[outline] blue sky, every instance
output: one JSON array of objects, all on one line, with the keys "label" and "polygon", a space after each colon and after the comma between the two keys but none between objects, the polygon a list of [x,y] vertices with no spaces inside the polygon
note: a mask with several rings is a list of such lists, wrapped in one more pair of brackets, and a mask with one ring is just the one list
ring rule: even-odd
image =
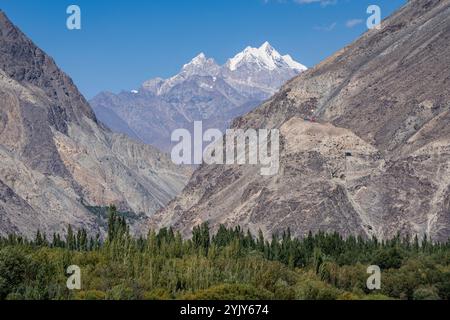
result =
[{"label": "blue sky", "polygon": [[[87,99],[104,90],[115,92],[136,88],[145,80],[155,77],[168,77],[177,73],[182,65],[201,52],[214,59],[221,64],[249,45],[258,46],[267,40],[282,54],[288,53],[301,63],[311,67],[354,40],[366,30],[367,6],[375,4],[381,7],[383,17],[387,16],[404,4],[406,0],[191,0],[38,0],[0,0],[0,8],[39,46],[54,58],[60,67],[72,77]],[[70,31],[66,27],[66,8],[73,3],[81,7],[82,13],[82,29]]]}]

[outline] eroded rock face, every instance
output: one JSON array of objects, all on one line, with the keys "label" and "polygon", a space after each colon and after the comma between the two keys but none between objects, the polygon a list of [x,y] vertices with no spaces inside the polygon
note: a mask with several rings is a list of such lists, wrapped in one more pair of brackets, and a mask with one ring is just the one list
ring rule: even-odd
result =
[{"label": "eroded rock face", "polygon": [[[100,125],[90,107],[68,76],[58,69],[53,60],[38,48],[24,35],[0,12],[0,235],[14,232],[32,236],[39,229],[45,232],[63,232],[70,223],[76,228],[85,227],[91,232],[103,232],[96,217],[88,210],[86,206],[107,206],[114,203],[120,210],[148,216],[163,206],[182,190],[190,174],[190,170],[174,166],[167,157],[156,149],[136,142],[118,134],[113,133]],[[140,227],[137,223],[133,229],[138,232]]]},{"label": "eroded rock face", "polygon": [[[387,238],[398,234],[426,234],[435,240],[447,240],[450,235],[449,191],[450,183],[450,126],[450,0],[411,1],[382,24],[381,30],[370,30],[359,39],[314,68],[305,72],[284,86],[278,94],[255,110],[234,121],[234,128],[280,128],[282,136],[281,167],[278,175],[271,177],[258,176],[258,168],[246,166],[202,166],[193,176],[184,192],[166,208],[150,219],[149,226],[155,228],[173,224],[187,235],[194,225],[208,220],[214,228],[220,223],[245,226],[254,231],[261,228],[267,235],[290,227],[293,234],[302,236],[310,231],[337,231],[344,235],[354,234]],[[318,124],[303,120],[315,118]]]}]

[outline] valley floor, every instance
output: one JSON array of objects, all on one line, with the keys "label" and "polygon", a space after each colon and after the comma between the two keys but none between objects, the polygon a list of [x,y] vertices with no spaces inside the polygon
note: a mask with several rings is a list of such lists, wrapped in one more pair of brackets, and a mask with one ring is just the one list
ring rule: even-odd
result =
[{"label": "valley floor", "polygon": [[[0,299],[31,299],[46,300],[50,299],[127,300],[131,299],[146,300],[165,299],[216,300],[324,299],[328,300],[343,299],[450,299],[450,244],[434,244],[426,240],[396,238],[382,243],[374,239],[352,238],[344,239],[337,234],[310,234],[303,239],[293,239],[288,232],[266,241],[261,234],[256,237],[238,228],[232,230],[222,227],[212,237],[206,224],[194,229],[191,239],[185,240],[178,234],[169,229],[149,233],[147,238],[136,239],[129,235],[127,223],[111,209],[109,220],[109,232],[106,241],[88,237],[84,229],[74,233],[70,227],[64,240],[56,234],[50,242],[40,232],[32,242],[14,235],[0,240]],[[371,265],[378,265],[381,270],[381,286],[379,290],[370,291],[367,287],[367,268]],[[69,290],[66,285],[70,275],[66,274],[67,268],[74,265],[80,269],[80,290]]]}]

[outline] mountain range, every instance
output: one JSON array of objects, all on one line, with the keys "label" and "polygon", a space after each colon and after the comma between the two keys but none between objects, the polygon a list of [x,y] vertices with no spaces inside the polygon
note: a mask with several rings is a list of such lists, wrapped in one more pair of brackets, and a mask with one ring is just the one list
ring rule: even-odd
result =
[{"label": "mountain range", "polygon": [[[82,227],[93,233],[105,233],[105,207],[114,204],[127,219],[136,233],[170,226],[188,236],[194,227],[207,221],[214,231],[222,224],[232,227],[240,226],[256,234],[260,229],[266,236],[290,229],[292,235],[301,237],[310,232],[338,232],[341,236],[360,235],[367,238],[389,239],[397,235],[426,236],[436,241],[447,241],[450,235],[450,69],[450,0],[410,0],[407,4],[382,23],[381,28],[368,31],[355,41],[313,68],[306,70],[287,56],[281,56],[267,43],[259,48],[248,48],[221,67],[201,54],[182,69],[181,73],[168,80],[155,79],[148,81],[138,90],[117,95],[103,93],[92,101],[99,108],[127,134],[115,133],[102,123],[69,77],[59,69],[53,60],[29,39],[0,11],[0,235],[15,233],[31,237],[39,230],[47,234],[54,232],[64,234],[69,224],[78,229]],[[192,174],[191,169],[173,165],[168,156],[149,144],[165,149],[172,129],[187,126],[199,117],[212,126],[225,126],[234,115],[239,115],[230,126],[236,129],[280,129],[280,170],[276,176],[261,176],[258,165],[202,165]],[[265,100],[260,106],[247,113],[253,102]],[[278,89],[290,76],[296,76]]]},{"label": "mountain range", "polygon": [[233,119],[248,112],[270,97],[287,81],[308,68],[295,61],[288,55],[282,55],[266,41],[261,47],[257,48],[248,47],[220,67],[213,59],[207,57],[202,53],[183,66],[180,73],[168,79],[155,78],[144,82],[139,90],[125,91],[118,94],[103,92],[94,97],[90,102],[99,120],[114,131],[126,134],[135,139],[157,147],[164,151],[170,151],[172,145],[171,140],[171,134],[175,129],[184,128],[192,130],[192,122],[202,120],[204,129],[213,128],[223,130],[229,127]]},{"label": "mountain range", "polygon": [[244,165],[202,165],[193,175],[185,190],[166,207],[150,218],[149,228],[174,227],[187,235],[194,226],[206,221],[215,231],[221,223],[228,226],[242,226],[255,233],[261,230],[267,235],[283,232],[289,228],[293,235],[302,237],[310,231],[339,232],[342,236],[357,235],[387,239],[397,235],[426,236],[436,241],[447,241],[450,233],[450,0],[410,0],[407,4],[382,23],[380,29],[369,30],[353,43],[284,85],[277,94],[250,113],[236,119],[233,123],[232,128],[278,128],[281,134],[280,169],[279,174],[271,177],[259,175],[259,167]]},{"label": "mountain range", "polygon": [[55,232],[65,234],[69,224],[78,229],[85,228],[92,234],[105,232],[105,212],[101,209],[114,203],[121,212],[127,213],[134,227],[138,228],[140,224],[136,223],[163,206],[182,190],[191,172],[188,168],[175,167],[168,157],[153,147],[141,144],[121,134],[114,133],[99,123],[92,109],[69,77],[58,68],[53,59],[40,49],[9,21],[5,14],[0,11],[0,235],[19,234],[31,237],[39,230],[47,234]]}]

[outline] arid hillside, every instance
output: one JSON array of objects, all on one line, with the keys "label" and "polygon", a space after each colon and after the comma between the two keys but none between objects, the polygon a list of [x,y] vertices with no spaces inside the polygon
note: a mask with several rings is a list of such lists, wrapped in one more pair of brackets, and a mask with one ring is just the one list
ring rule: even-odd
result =
[{"label": "arid hillside", "polygon": [[[258,168],[250,166],[203,166],[194,174],[184,192],[150,220],[149,227],[155,228],[173,225],[187,235],[194,226],[207,221],[214,229],[220,224],[244,226],[255,232],[260,228],[266,235],[290,228],[293,234],[302,236],[311,231],[337,231],[346,236],[353,234],[388,238],[400,233],[404,235],[428,235],[434,240],[447,240],[450,235],[450,109],[450,0],[416,0],[410,2],[382,23],[381,30],[370,30],[357,40],[312,69],[305,72],[284,86],[279,93],[254,111],[234,121],[234,128],[280,128],[282,137],[279,174],[271,177],[260,176]],[[316,124],[306,120],[316,118]]]}]

